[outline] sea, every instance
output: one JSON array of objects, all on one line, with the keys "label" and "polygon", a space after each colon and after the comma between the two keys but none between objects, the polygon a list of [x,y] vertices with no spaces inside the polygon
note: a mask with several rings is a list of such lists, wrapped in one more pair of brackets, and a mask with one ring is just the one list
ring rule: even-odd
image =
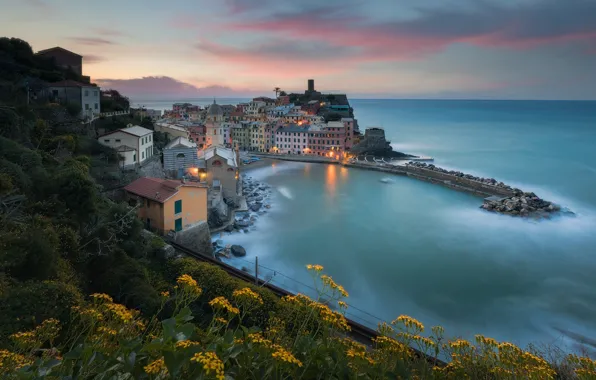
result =
[{"label": "sea", "polygon": [[[252,272],[258,256],[260,276],[292,291],[314,295],[313,281],[304,266],[317,263],[350,293],[348,317],[374,328],[381,321],[390,321],[401,315],[413,316],[427,326],[442,325],[448,338],[460,337],[470,339],[479,334],[520,345],[557,346],[565,351],[596,350],[596,102],[561,101],[421,100],[388,100],[352,99],[351,103],[361,129],[374,126],[382,128],[396,151],[435,157],[435,165],[501,181],[571,209],[576,216],[535,221],[488,213],[480,209],[482,198],[397,175],[390,184],[379,181],[388,174],[321,164],[282,162],[247,171],[245,175],[273,186],[272,208],[260,217],[249,233],[239,232],[222,236],[225,244],[240,244],[247,249],[247,257],[230,260],[233,265]],[[172,102],[139,102],[149,108],[171,108]],[[179,100],[202,105],[210,104],[213,99]],[[218,99],[219,104],[234,104],[248,99]]]}]

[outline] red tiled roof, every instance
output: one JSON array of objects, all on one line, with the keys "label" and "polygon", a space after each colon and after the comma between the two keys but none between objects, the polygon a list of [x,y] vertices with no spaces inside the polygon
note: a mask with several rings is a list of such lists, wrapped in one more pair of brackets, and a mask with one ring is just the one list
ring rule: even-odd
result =
[{"label": "red tiled roof", "polygon": [[65,80],[60,82],[50,83],[47,85],[50,87],[97,87],[93,84],[85,83],[78,82],[73,80]]},{"label": "red tiled roof", "polygon": [[244,116],[244,112],[240,111],[234,111],[230,113],[230,116]]},{"label": "red tiled roof", "polygon": [[184,183],[178,180],[169,180],[147,177],[143,177],[136,180],[125,187],[124,188],[126,191],[145,198],[161,203],[163,203],[177,193],[179,188],[182,186],[195,187],[205,187],[205,185],[189,182]]}]

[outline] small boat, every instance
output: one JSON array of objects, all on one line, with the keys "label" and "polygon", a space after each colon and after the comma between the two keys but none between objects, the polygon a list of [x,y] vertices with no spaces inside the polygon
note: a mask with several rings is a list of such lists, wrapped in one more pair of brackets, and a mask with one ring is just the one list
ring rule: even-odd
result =
[{"label": "small boat", "polygon": [[394,183],[394,180],[392,178],[388,177],[385,177],[380,179],[380,182],[388,184],[390,183]]}]

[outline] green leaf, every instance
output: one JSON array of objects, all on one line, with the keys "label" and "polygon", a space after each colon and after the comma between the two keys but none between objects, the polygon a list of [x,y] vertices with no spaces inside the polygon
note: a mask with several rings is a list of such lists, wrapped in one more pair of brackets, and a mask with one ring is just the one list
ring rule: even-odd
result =
[{"label": "green leaf", "polygon": [[244,347],[241,345],[236,345],[231,348],[229,356],[231,358],[235,358],[244,351]]},{"label": "green leaf", "polygon": [[234,339],[234,332],[231,330],[227,330],[224,336],[224,343],[229,345],[233,343]]},{"label": "green leaf", "polygon": [[162,321],[162,325],[164,334],[166,338],[170,339],[174,339],[176,335],[176,330],[175,332],[176,325],[176,321],[174,318],[170,318]]},{"label": "green leaf", "polygon": [[51,370],[62,363],[60,360],[54,359],[52,359],[47,362],[43,364],[43,365],[38,371],[38,376],[42,376],[42,377],[47,375],[50,374]]},{"label": "green leaf", "polygon": [[175,317],[176,321],[179,323],[184,323],[194,319],[194,318],[189,307],[184,307]]},{"label": "green leaf", "polygon": [[83,349],[82,345],[79,345],[64,355],[64,359],[69,360],[76,360],[80,358],[82,353]]},{"label": "green leaf", "polygon": [[129,373],[133,371],[136,359],[136,351],[135,353],[134,351],[129,354],[126,362],[128,369]]},{"label": "green leaf", "polygon": [[169,373],[172,378],[176,378],[177,375],[181,367],[184,362],[184,356],[177,354],[173,352],[168,351],[163,353],[164,357],[164,361]]},{"label": "green leaf", "polygon": [[189,339],[194,331],[195,327],[192,323],[187,323],[183,325],[176,328],[176,341],[186,340]]}]

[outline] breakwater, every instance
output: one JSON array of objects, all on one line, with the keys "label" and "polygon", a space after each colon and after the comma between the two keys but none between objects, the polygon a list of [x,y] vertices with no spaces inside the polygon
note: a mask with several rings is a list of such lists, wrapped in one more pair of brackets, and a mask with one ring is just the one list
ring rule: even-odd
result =
[{"label": "breakwater", "polygon": [[[536,194],[518,189],[491,178],[478,177],[458,171],[448,170],[438,167],[432,164],[411,161],[401,165],[381,164],[373,162],[342,162],[322,157],[316,157],[283,155],[257,154],[258,156],[281,160],[342,165],[346,167],[357,168],[407,176],[427,182],[443,186],[459,191],[464,191],[485,198],[484,202],[480,207],[486,211],[521,217],[530,217],[538,219],[548,219],[553,215],[561,212],[561,207],[551,202],[539,198]],[[571,211],[565,210],[566,214],[573,214]]]}]

